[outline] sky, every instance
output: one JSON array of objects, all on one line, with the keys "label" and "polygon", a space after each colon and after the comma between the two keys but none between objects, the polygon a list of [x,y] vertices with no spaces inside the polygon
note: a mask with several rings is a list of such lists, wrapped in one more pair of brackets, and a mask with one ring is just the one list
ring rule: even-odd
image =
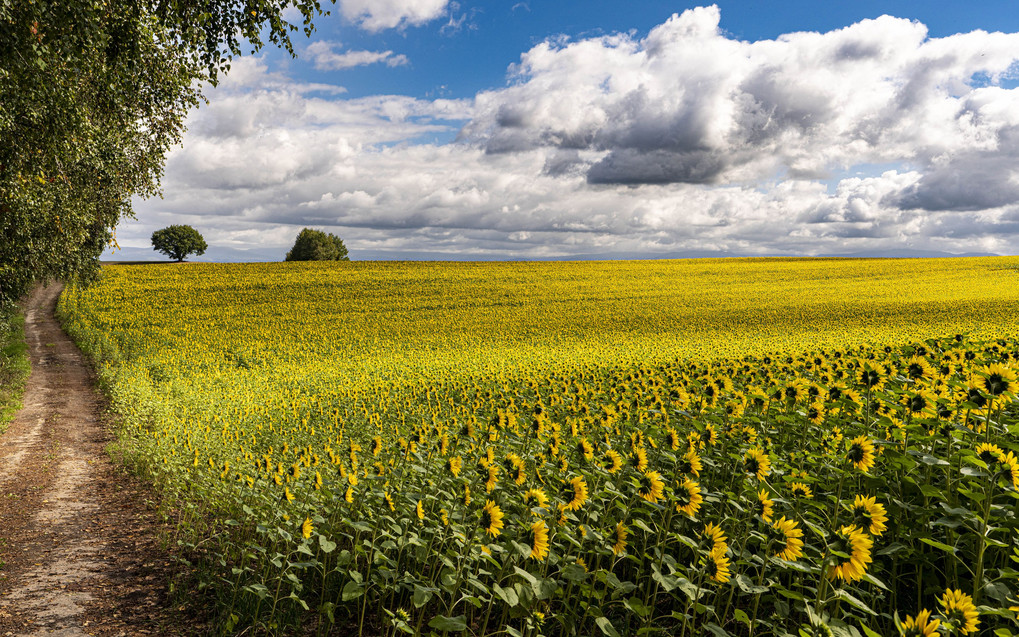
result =
[{"label": "sky", "polygon": [[354,259],[453,259],[648,258],[689,256],[1019,254],[1019,15],[1012,0],[970,2],[721,2],[711,5],[654,0],[608,1],[337,0],[309,40],[296,34],[297,59],[270,48],[235,60],[225,80],[204,92],[209,102],[190,113],[183,144],[168,155],[161,198],[134,201],[136,219],[122,221],[110,259],[156,259],[148,237],[170,224],[192,224],[211,246],[199,261],[280,261],[304,226],[340,235]]}]

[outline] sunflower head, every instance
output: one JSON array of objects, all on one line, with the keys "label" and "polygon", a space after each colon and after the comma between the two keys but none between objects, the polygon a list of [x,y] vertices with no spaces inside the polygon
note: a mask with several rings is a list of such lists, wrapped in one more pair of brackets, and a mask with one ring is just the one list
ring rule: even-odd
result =
[{"label": "sunflower head", "polygon": [[666,435],[666,445],[667,443],[672,451],[677,451],[680,447],[682,439],[678,432],[673,427],[668,427]]},{"label": "sunflower head", "polygon": [[723,584],[731,579],[731,572],[729,568],[730,562],[726,555],[726,549],[716,549],[708,553],[705,564],[706,572],[711,581],[719,584]]},{"label": "sunflower head", "polygon": [[988,366],[978,371],[977,373],[979,377],[978,383],[981,389],[989,395],[995,397],[1004,394],[1011,394],[1015,392],[1017,383],[1016,374],[1014,370],[1007,366],[999,363],[993,363]]},{"label": "sunflower head", "polygon": [[865,573],[868,564],[872,562],[871,550],[874,542],[867,533],[854,526],[843,526],[836,537],[835,548],[838,552],[849,555],[848,559],[835,556],[834,562],[829,568],[828,575],[829,579],[837,578],[847,582],[852,582],[861,579]]},{"label": "sunflower head", "polygon": [[762,489],[756,493],[757,499],[755,503],[755,513],[763,518],[766,522],[770,522],[772,518],[774,510],[773,511],[774,502],[770,498],[767,489]]},{"label": "sunflower head", "polygon": [[643,499],[651,503],[655,503],[664,497],[664,484],[659,473],[655,471],[651,471],[640,474],[639,482],[638,495]]},{"label": "sunflower head", "polygon": [[998,461],[1004,454],[1003,450],[996,445],[984,442],[977,445],[975,452],[978,458],[986,464],[990,465]]},{"label": "sunflower head", "polygon": [[803,554],[803,532],[794,520],[789,520],[783,516],[771,525],[771,538],[774,554],[781,559],[788,561],[794,561]]},{"label": "sunflower head", "polygon": [[695,449],[689,448],[678,461],[676,467],[677,472],[683,474],[691,474],[696,477],[702,469],[703,465],[699,456]]},{"label": "sunflower head", "polygon": [[875,456],[874,445],[864,434],[851,440],[848,446],[847,457],[848,461],[856,468],[862,471],[867,471],[875,465]]},{"label": "sunflower head", "polygon": [[533,488],[527,490],[524,495],[524,502],[527,507],[532,510],[533,515],[539,515],[535,512],[533,510],[537,508],[543,509],[547,509],[547,497],[544,491],[540,488]]},{"label": "sunflower head", "polygon": [[708,553],[720,548],[724,551],[727,547],[727,538],[721,528],[717,525],[713,523],[708,523],[705,527],[701,535],[709,542]]},{"label": "sunflower head", "polygon": [[503,520],[504,514],[498,505],[491,500],[488,500],[482,510],[481,515],[481,526],[487,533],[493,537],[499,536],[504,525]]},{"label": "sunflower head", "polygon": [[763,481],[771,471],[770,458],[760,447],[755,447],[748,450],[744,455],[744,471]]},{"label": "sunflower head", "polygon": [[790,490],[793,496],[798,498],[811,499],[812,497],[812,491],[809,486],[801,482],[792,482],[790,485]]},{"label": "sunflower head", "polygon": [[936,618],[930,618],[931,611],[925,609],[919,612],[916,617],[908,616],[902,627],[904,637],[931,637],[938,634],[938,629],[940,625],[940,620]]},{"label": "sunflower head", "polygon": [[622,553],[626,550],[627,542],[627,538],[629,531],[627,526],[621,521],[617,523],[615,530],[615,537],[616,541],[612,547],[613,554],[618,555]]},{"label": "sunflower head", "polygon": [[676,510],[687,515],[692,517],[696,515],[703,501],[699,485],[698,483],[686,478],[675,492]]},{"label": "sunflower head", "polygon": [[618,472],[623,467],[623,462],[621,454],[613,449],[609,449],[605,452],[604,459],[605,469],[611,474]]},{"label": "sunflower head", "polygon": [[943,608],[943,613],[946,623],[950,624],[953,629],[964,635],[975,632],[979,624],[979,612],[974,604],[971,596],[959,590],[947,589],[939,601]]},{"label": "sunflower head", "polygon": [[867,497],[857,495],[852,506],[853,520],[854,525],[873,536],[880,536],[887,528],[886,523],[888,519],[883,505],[876,502],[876,496]]},{"label": "sunflower head", "polygon": [[538,520],[530,526],[529,533],[529,543],[532,548],[529,558],[539,561],[543,561],[549,552],[549,535],[548,528],[543,520]]},{"label": "sunflower head", "polygon": [[579,510],[587,500],[588,496],[588,487],[582,476],[576,476],[565,482],[564,489],[564,498],[566,502],[562,507],[564,511],[572,511]]}]

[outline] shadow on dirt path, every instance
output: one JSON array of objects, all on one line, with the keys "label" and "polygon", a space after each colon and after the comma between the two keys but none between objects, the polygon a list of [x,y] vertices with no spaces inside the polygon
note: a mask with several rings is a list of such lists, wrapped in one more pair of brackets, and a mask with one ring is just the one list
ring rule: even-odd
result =
[{"label": "shadow on dirt path", "polygon": [[104,448],[113,439],[104,422],[104,401],[95,390],[93,373],[82,354],[61,329],[54,315],[61,285],[35,289],[26,305],[26,335],[32,369],[23,398],[24,406],[0,440],[0,637],[30,635],[172,635],[201,634],[205,631],[195,618],[172,606],[166,590],[174,570],[169,553],[159,543],[161,524],[146,487],[111,462]]}]

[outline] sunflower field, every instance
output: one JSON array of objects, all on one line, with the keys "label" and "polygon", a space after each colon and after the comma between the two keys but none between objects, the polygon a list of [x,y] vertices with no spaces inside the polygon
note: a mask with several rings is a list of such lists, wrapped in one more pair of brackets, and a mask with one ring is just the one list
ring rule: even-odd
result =
[{"label": "sunflower field", "polygon": [[66,289],[59,306],[65,326],[96,363],[120,419],[117,450],[123,460],[154,481],[182,516],[175,538],[199,574],[199,587],[216,600],[223,633],[381,635],[837,635],[1013,635],[1019,633],[1019,320],[1019,258],[986,259],[842,260],[780,259],[555,263],[393,263],[107,266],[98,286]]}]

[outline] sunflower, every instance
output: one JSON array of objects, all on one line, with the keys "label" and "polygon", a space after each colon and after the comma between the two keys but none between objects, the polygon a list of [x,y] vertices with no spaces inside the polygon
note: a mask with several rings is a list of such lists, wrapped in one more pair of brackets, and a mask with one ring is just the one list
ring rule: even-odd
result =
[{"label": "sunflower", "polygon": [[547,496],[541,488],[531,488],[526,491],[524,495],[524,502],[527,507],[532,509],[532,515],[539,515],[533,511],[536,508],[547,509]]},{"label": "sunflower", "polygon": [[613,553],[616,555],[623,553],[626,549],[627,543],[626,539],[629,532],[627,527],[621,521],[616,524],[615,531],[616,541],[612,548]]},{"label": "sunflower", "polygon": [[301,526],[301,532],[304,539],[309,539],[313,531],[313,525],[310,517],[306,517],[304,521]]},{"label": "sunflower", "polygon": [[902,400],[906,407],[906,412],[913,417],[917,417],[934,414],[933,409],[936,404],[936,398],[928,389],[920,389],[913,392],[908,392],[903,395]]},{"label": "sunflower", "polygon": [[374,456],[378,456],[382,449],[382,440],[381,436],[376,436],[372,438],[371,451]]},{"label": "sunflower", "polygon": [[828,575],[829,579],[839,578],[847,582],[851,582],[861,579],[865,573],[868,565],[872,561],[871,550],[874,541],[863,531],[851,525],[842,527],[836,542],[841,552],[849,555],[849,559],[845,561],[838,561],[829,568]]},{"label": "sunflower", "polygon": [[395,505],[391,496],[388,492],[384,492],[384,499],[391,512],[392,511],[395,511]]},{"label": "sunflower", "polygon": [[881,370],[875,368],[868,363],[859,367],[856,373],[856,382],[866,390],[879,391],[884,384],[885,380]]},{"label": "sunflower", "polygon": [[1019,490],[1019,461],[1014,452],[1010,451],[1000,456],[998,461],[1001,466],[1000,471],[1004,474],[1006,478],[1010,479],[1013,488]]},{"label": "sunflower", "polygon": [[465,506],[470,505],[472,500],[471,493],[469,485],[464,485],[464,495],[463,497]]},{"label": "sunflower", "polygon": [[458,456],[453,456],[448,459],[446,464],[449,471],[455,477],[459,475],[462,469],[463,463],[462,458]]},{"label": "sunflower", "polygon": [[618,452],[612,449],[608,449],[605,453],[604,458],[607,471],[611,474],[618,472],[623,467],[622,456]]},{"label": "sunflower", "polygon": [[668,427],[666,435],[666,442],[673,451],[677,451],[680,447],[682,439],[678,432],[674,428]]},{"label": "sunflower", "polygon": [[783,516],[772,524],[772,528],[776,533],[775,543],[776,547],[775,555],[779,558],[788,561],[794,561],[803,554],[803,531],[799,528],[794,520],[789,520]]},{"label": "sunflower", "polygon": [[821,424],[824,420],[826,413],[823,403],[816,402],[809,405],[806,412],[806,415],[809,421],[814,424]]},{"label": "sunflower", "polygon": [[676,510],[689,516],[694,517],[699,509],[703,501],[698,483],[686,478],[679,488],[675,491],[677,505]]},{"label": "sunflower", "polygon": [[487,466],[487,479],[485,483],[486,492],[491,493],[495,487],[498,481],[499,466],[493,463]]},{"label": "sunflower", "polygon": [[489,499],[481,511],[481,527],[490,535],[494,537],[498,536],[504,526],[503,520],[504,514],[496,503]]},{"label": "sunflower", "polygon": [[594,456],[594,446],[585,438],[581,438],[577,443],[576,447],[577,451],[584,460],[589,461],[593,460]]},{"label": "sunflower", "polygon": [[1015,371],[1008,366],[997,363],[993,363],[977,371],[979,377],[977,381],[981,389],[988,394],[994,397],[1004,394],[1010,394],[1016,391],[1017,383],[1017,379]]},{"label": "sunflower", "polygon": [[848,448],[847,458],[854,467],[865,472],[875,465],[875,456],[874,445],[865,435],[861,435],[850,441]]},{"label": "sunflower", "polygon": [[354,501],[354,491],[352,486],[348,486],[345,492],[344,498],[346,502],[352,504]]},{"label": "sunflower", "polygon": [[965,400],[971,403],[978,408],[984,408],[987,404],[987,398],[982,390],[982,379],[972,375],[967,381],[966,392],[966,396]]},{"label": "sunflower", "polygon": [[294,501],[295,497],[288,487],[285,487],[284,498],[288,503],[292,503]]},{"label": "sunflower", "polygon": [[996,445],[984,442],[977,445],[975,452],[978,458],[986,464],[989,465],[1000,460],[1004,453],[1002,449]]},{"label": "sunflower", "polygon": [[520,458],[517,454],[512,453],[508,454],[506,463],[507,465],[508,473],[513,480],[515,484],[520,485],[526,481],[526,468],[524,460]]},{"label": "sunflower", "polygon": [[756,476],[758,480],[764,480],[771,470],[770,461],[769,457],[760,447],[755,447],[748,450],[744,455],[744,470],[745,472]]},{"label": "sunflower", "polygon": [[699,477],[699,473],[703,467],[700,457],[694,449],[690,448],[686,452],[679,460],[676,466],[678,473],[685,474],[691,474]]},{"label": "sunflower", "polygon": [[968,634],[976,631],[979,624],[978,613],[971,596],[959,590],[947,589],[939,601],[944,609],[943,613],[947,623],[951,624],[954,629],[963,634]]},{"label": "sunflower", "polygon": [[935,373],[934,369],[926,358],[921,356],[913,356],[908,362],[904,370],[906,376],[913,380],[918,380],[924,378],[929,378],[933,377]]},{"label": "sunflower", "polygon": [[424,520],[425,517],[425,513],[422,500],[418,500],[416,506],[416,514],[419,520]]},{"label": "sunflower", "polygon": [[530,526],[529,537],[529,543],[532,547],[529,557],[538,561],[543,561],[549,553],[549,534],[548,529],[543,520],[539,520]]},{"label": "sunflower", "polygon": [[647,470],[648,463],[647,452],[645,448],[641,446],[635,446],[630,457],[630,462],[638,471],[643,472]]},{"label": "sunflower", "polygon": [[710,541],[711,545],[708,551],[712,552],[719,549],[724,553],[727,546],[727,538],[721,528],[713,523],[708,523],[703,530],[701,535]]},{"label": "sunflower", "polygon": [[586,483],[581,476],[575,476],[565,483],[566,484],[565,495],[568,499],[567,503],[561,507],[565,511],[572,511],[579,510],[587,500],[588,496],[588,488]]},{"label": "sunflower", "polygon": [[725,555],[725,550],[716,549],[708,553],[705,566],[710,580],[716,583],[722,584],[728,581],[731,577],[731,572],[729,568],[730,561]]},{"label": "sunflower", "polygon": [[921,610],[915,618],[908,616],[903,624],[903,637],[931,637],[938,634],[938,628],[940,624],[940,620],[935,618],[931,619],[929,610]]},{"label": "sunflower", "polygon": [[718,439],[717,433],[712,424],[708,424],[700,435],[701,446],[708,445],[714,445],[717,443]]},{"label": "sunflower", "polygon": [[791,493],[795,497],[809,499],[813,497],[812,491],[809,486],[801,482],[793,482],[789,485]]},{"label": "sunflower", "polygon": [[759,515],[767,522],[771,522],[774,502],[770,498],[767,490],[762,489],[756,494],[757,498],[757,502],[755,506],[755,513]]},{"label": "sunflower", "polygon": [[785,385],[782,389],[782,398],[791,405],[795,404],[805,397],[806,393],[804,384],[802,380],[796,379],[785,384]]},{"label": "sunflower", "polygon": [[861,495],[857,495],[852,506],[852,511],[854,518],[853,524],[875,537],[879,536],[885,531],[887,527],[885,523],[887,520],[886,510],[882,504],[876,502],[876,496],[866,497]]},{"label": "sunflower", "polygon": [[651,503],[655,503],[660,499],[664,497],[664,484],[659,473],[655,471],[643,473],[640,478],[640,485],[638,491],[638,495],[643,499]]},{"label": "sunflower", "polygon": [[439,516],[440,520],[444,526],[448,526],[449,522],[448,511],[444,508],[439,509]]}]

